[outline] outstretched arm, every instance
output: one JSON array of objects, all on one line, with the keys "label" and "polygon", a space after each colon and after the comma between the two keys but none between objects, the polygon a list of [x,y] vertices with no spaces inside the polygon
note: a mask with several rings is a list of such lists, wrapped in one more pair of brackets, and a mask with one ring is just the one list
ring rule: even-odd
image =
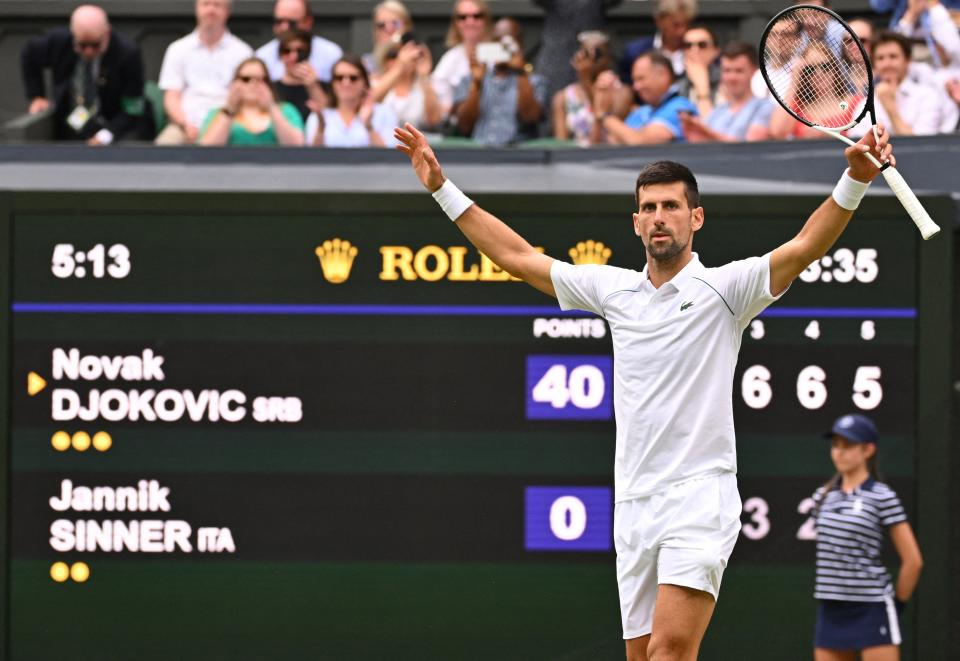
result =
[{"label": "outstretched arm", "polygon": [[[772,252],[770,263],[770,292],[776,296],[783,292],[790,284],[809,264],[825,255],[843,231],[854,212],[839,205],[832,195],[810,216],[798,235]],[[858,143],[844,150],[849,165],[848,174],[855,182],[870,183],[880,172],[864,154],[873,150],[881,162],[888,160],[895,166],[895,161],[892,155],[892,146],[888,144],[888,134],[882,125],[878,125],[879,144],[870,130]]]},{"label": "outstretched arm", "polygon": [[[549,274],[554,259],[541,253],[499,219],[482,209],[476,204],[472,204],[455,220],[456,224],[473,245],[504,270],[550,296],[557,297]],[[446,180],[436,157],[422,133],[408,123],[402,128],[397,128],[394,133],[399,143],[397,148],[409,157],[414,170],[424,187],[432,193],[440,189]]]}]

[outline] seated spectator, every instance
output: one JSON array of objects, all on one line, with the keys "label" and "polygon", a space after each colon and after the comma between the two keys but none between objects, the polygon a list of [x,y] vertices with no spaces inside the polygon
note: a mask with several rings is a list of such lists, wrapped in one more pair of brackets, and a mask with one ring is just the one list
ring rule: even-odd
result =
[{"label": "seated spectator", "polygon": [[[907,75],[910,58],[910,44],[906,37],[891,31],[882,31],[875,35],[871,57],[874,75],[879,79],[875,87],[875,106],[877,122],[884,124],[893,136],[916,135],[931,135],[939,132],[940,120],[940,99],[936,89],[910,80]],[[872,127],[869,114],[849,132],[851,136],[861,137]],[[858,114],[862,109],[862,103],[857,109]]]},{"label": "seated spectator", "polygon": [[[806,46],[800,59],[793,63],[789,87],[784,93],[784,99],[793,110],[813,123],[828,127],[839,127],[851,121],[862,98],[853,97],[853,104],[846,82],[836,73],[839,69],[837,58],[829,47],[822,42],[810,40]],[[800,122],[777,105],[771,116],[770,131],[772,137],[780,139],[798,138],[803,139],[815,139],[828,137],[823,133]]]},{"label": "seated spectator", "polygon": [[299,111],[304,122],[311,111],[327,106],[327,95],[321,82],[317,79],[315,70],[309,62],[311,50],[311,35],[307,32],[299,30],[287,30],[278,37],[280,44],[279,51],[284,67],[284,74],[274,85],[278,99],[291,104]]},{"label": "seated spectator", "polygon": [[[53,107],[54,136],[59,139],[83,140],[92,145],[106,145],[125,137],[144,137],[146,118],[143,93],[144,77],[143,63],[139,47],[122,35],[112,33],[106,13],[96,5],[82,5],[72,12],[69,29],[57,28],[41,36],[30,39],[25,46],[21,58],[24,86],[29,102],[29,113],[34,114]],[[53,95],[47,95],[44,74],[46,68],[52,69]]]},{"label": "seated spectator", "polygon": [[938,69],[943,68],[960,67],[960,34],[946,7],[938,0],[909,0],[904,14],[892,29],[910,39],[924,42],[929,50],[930,59],[934,67]]},{"label": "seated spectator", "polygon": [[619,65],[620,79],[627,84],[631,84],[632,68],[638,56],[652,50],[660,51],[671,61],[676,77],[683,76],[684,65],[683,38],[697,12],[697,0],[658,0],[654,16],[657,32],[652,36],[640,38],[627,43]]},{"label": "seated spectator", "polygon": [[447,50],[438,62],[432,75],[432,82],[440,100],[444,116],[448,116],[453,108],[454,92],[462,80],[470,75],[471,64],[468,52],[476,48],[477,44],[490,38],[491,31],[491,16],[489,8],[484,0],[456,0],[446,38]]},{"label": "seated spectator", "polygon": [[[960,68],[936,68],[925,62],[919,62],[911,59],[908,68],[907,77],[910,81],[936,89],[939,99],[939,111],[938,132],[949,133],[957,129],[958,111],[956,104],[950,95],[948,84],[950,80],[960,76]],[[863,19],[854,19],[848,22],[868,52],[872,50],[874,32],[872,24]]]},{"label": "seated spectator", "polygon": [[773,100],[753,96],[751,89],[751,79],[757,68],[757,57],[755,47],[745,42],[731,42],[724,47],[720,57],[721,67],[720,85],[725,101],[716,107],[704,120],[685,114],[681,115],[684,133],[689,142],[724,141],[728,142],[766,140],[769,136],[769,124],[774,104]]},{"label": "seated spectator", "polygon": [[616,77],[603,74],[598,78],[595,99],[596,127],[598,134],[595,141],[603,137],[607,143],[625,145],[656,144],[685,141],[680,118],[681,113],[697,114],[697,108],[688,98],[680,95],[676,85],[676,76],[670,59],[658,51],[647,51],[638,57],[632,67],[633,89],[642,101],[642,105],[636,108],[623,121],[611,112],[613,92],[619,82]]},{"label": "seated spectator", "polygon": [[716,97],[720,83],[720,66],[719,57],[720,53],[714,33],[709,27],[702,25],[692,26],[685,32],[683,40],[684,64],[684,75],[679,84],[680,93],[689,98],[697,105],[700,116],[708,118],[718,100]]},{"label": "seated spectator", "polygon": [[[256,56],[266,63],[272,81],[278,80],[283,76],[285,68],[280,49],[279,34],[294,29],[310,33],[314,26],[314,19],[310,10],[307,0],[277,0],[273,12],[273,32],[276,37],[256,50]],[[332,66],[342,55],[342,48],[331,41],[313,34],[310,45],[310,57],[307,61],[315,73],[315,78],[326,83],[330,83]]]},{"label": "seated spectator", "polygon": [[210,111],[202,126],[199,140],[200,144],[208,146],[237,145],[275,145],[300,146],[304,145],[303,122],[299,112],[291,103],[278,102],[265,63],[254,57],[246,60],[238,66],[225,103],[222,107]]},{"label": "seated spectator", "polygon": [[380,47],[379,58],[382,62],[380,67],[383,73],[377,81],[372,84],[371,95],[374,103],[382,103],[393,110],[398,119],[399,125],[409,123],[422,130],[439,126],[443,118],[441,105],[430,78],[432,59],[429,49],[423,44],[412,40],[404,44],[390,43]]},{"label": "seated spectator", "polygon": [[345,55],[334,65],[333,74],[332,106],[311,114],[307,120],[306,131],[308,144],[329,147],[393,147],[396,143],[393,133],[398,124],[397,117],[391,109],[381,104],[375,104],[369,93],[370,87],[368,74],[359,57],[352,55]]},{"label": "seated spectator", "polygon": [[520,24],[513,19],[503,18],[495,25],[493,37],[503,45],[511,59],[497,64],[478,61],[476,48],[469,48],[470,74],[458,84],[454,96],[454,102],[458,131],[479,144],[491,146],[501,146],[537,137],[537,124],[542,116],[545,102],[546,82],[532,71],[532,66],[525,61]]},{"label": "seated spectator", "polygon": [[391,44],[398,43],[404,35],[412,33],[414,28],[412,18],[406,6],[398,0],[386,0],[376,5],[372,13],[373,37],[373,50],[369,53],[362,55],[362,61],[370,76],[372,85],[376,85],[376,80],[382,71],[377,60],[377,53]]},{"label": "seated spectator", "polygon": [[[553,98],[553,123],[554,137],[561,140],[572,139],[582,146],[590,146],[595,118],[593,110],[594,85],[597,78],[603,71],[611,71],[613,66],[607,35],[596,31],[588,31],[578,35],[579,48],[574,55],[570,63],[577,76],[577,80],[555,94]],[[618,89],[611,110],[621,118],[628,114],[634,96],[628,87],[622,86]]]},{"label": "seated spectator", "polygon": [[159,79],[159,86],[164,92],[164,108],[169,121],[166,127],[157,137],[156,143],[160,145],[178,145],[192,143],[196,140],[200,126],[211,110],[221,107],[226,100],[229,86],[240,63],[253,54],[251,47],[230,33],[226,26],[231,8],[231,0],[196,0],[195,9],[197,26],[194,31],[171,44],[165,52]]}]

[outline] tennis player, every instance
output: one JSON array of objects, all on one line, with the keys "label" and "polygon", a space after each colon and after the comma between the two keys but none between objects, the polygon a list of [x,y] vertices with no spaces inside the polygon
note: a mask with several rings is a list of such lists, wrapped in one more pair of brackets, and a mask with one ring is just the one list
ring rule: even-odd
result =
[{"label": "tennis player", "polygon": [[[818,601],[814,661],[854,661],[860,651],[863,661],[898,661],[901,641],[900,614],[916,587],[922,567],[922,555],[904,510],[895,492],[880,480],[877,468],[879,435],[873,420],[861,414],[850,414],[839,417],[826,437],[831,439],[831,458],[838,472],[813,495],[817,535],[815,597]],[[882,542],[887,531],[901,561],[895,588],[881,558]]]},{"label": "tennis player", "polygon": [[722,574],[739,533],[741,504],[737,488],[732,396],[734,370],[743,330],[754,316],[779,297],[809,264],[823,256],[842,232],[878,170],[863,154],[873,149],[881,160],[892,158],[886,131],[880,126],[878,143],[870,133],[844,153],[849,164],[832,194],[810,216],[798,235],[765,255],[707,269],[692,250],[693,235],[703,226],[705,217],[694,176],[685,166],[667,161],[650,164],[638,174],[633,229],[646,248],[647,263],[642,271],[595,265],[574,266],[542,254],[500,220],[470,201],[443,173],[438,160],[422,134],[409,124],[396,130],[399,149],[409,156],[416,175],[469,240],[503,269],[558,300],[562,309],[584,309],[604,317],[611,329],[614,351],[614,400],[616,427],[614,532],[623,632],[628,660],[694,660],[715,606]]}]

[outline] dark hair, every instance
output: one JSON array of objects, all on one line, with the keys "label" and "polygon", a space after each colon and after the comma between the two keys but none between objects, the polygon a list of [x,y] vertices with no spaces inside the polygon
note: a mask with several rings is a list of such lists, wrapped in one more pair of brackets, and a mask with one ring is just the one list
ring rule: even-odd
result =
[{"label": "dark hair", "polygon": [[290,29],[282,32],[278,37],[280,47],[286,46],[290,43],[296,41],[301,41],[306,44],[306,51],[308,56],[310,55],[312,47],[312,36],[310,32],[298,29]]},{"label": "dark hair", "polygon": [[697,181],[691,170],[682,164],[665,160],[651,163],[646,166],[640,171],[636,183],[635,195],[638,206],[640,190],[646,185],[681,182],[685,185],[685,194],[688,205],[691,209],[701,206]]},{"label": "dark hair", "polygon": [[[337,66],[342,63],[348,64],[359,70],[362,79],[364,83],[365,87],[369,89],[370,85],[369,74],[360,57],[354,54],[344,54],[340,59],[336,61],[331,69],[331,83]],[[335,91],[331,92],[332,102],[332,107],[336,107],[338,102]]]},{"label": "dark hair", "polygon": [[689,26],[685,32],[688,32],[692,30],[701,30],[705,31],[709,34],[714,47],[718,47],[718,41],[715,33],[713,29],[705,24],[699,23]]},{"label": "dark hair", "polygon": [[901,49],[908,63],[911,59],[912,46],[910,40],[906,37],[890,30],[881,30],[873,37],[871,57],[875,54],[876,50],[880,45],[888,43],[896,43]]},{"label": "dark hair", "polygon": [[658,50],[649,50],[639,55],[634,61],[635,62],[640,59],[645,58],[649,59],[652,66],[666,70],[669,74],[671,83],[675,82],[676,76],[672,62],[665,54]]},{"label": "dark hair", "polygon": [[743,56],[747,57],[753,67],[757,67],[758,63],[757,58],[757,53],[755,47],[750,43],[743,41],[731,41],[724,46],[721,52],[721,57],[731,59]]}]

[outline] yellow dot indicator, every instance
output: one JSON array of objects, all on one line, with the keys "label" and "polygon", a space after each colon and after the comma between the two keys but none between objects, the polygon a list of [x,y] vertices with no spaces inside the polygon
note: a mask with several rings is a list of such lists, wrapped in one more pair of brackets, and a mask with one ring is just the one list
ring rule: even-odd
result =
[{"label": "yellow dot indicator", "polygon": [[70,569],[70,576],[75,582],[80,583],[87,581],[90,575],[90,570],[88,565],[83,562],[77,562],[72,565]]},{"label": "yellow dot indicator", "polygon": [[65,562],[56,562],[51,566],[50,573],[51,578],[56,582],[61,583],[65,582],[70,577],[70,570]]},{"label": "yellow dot indicator", "polygon": [[91,439],[88,433],[81,431],[75,433],[72,438],[72,444],[75,450],[82,452],[88,450],[91,444]]},{"label": "yellow dot indicator", "polygon": [[54,449],[60,452],[68,450],[71,445],[71,437],[66,431],[59,431],[54,433],[51,439],[51,443]]},{"label": "yellow dot indicator", "polygon": [[101,452],[104,452],[108,450],[112,447],[112,438],[110,434],[101,430],[93,436],[92,443],[95,449]]}]

